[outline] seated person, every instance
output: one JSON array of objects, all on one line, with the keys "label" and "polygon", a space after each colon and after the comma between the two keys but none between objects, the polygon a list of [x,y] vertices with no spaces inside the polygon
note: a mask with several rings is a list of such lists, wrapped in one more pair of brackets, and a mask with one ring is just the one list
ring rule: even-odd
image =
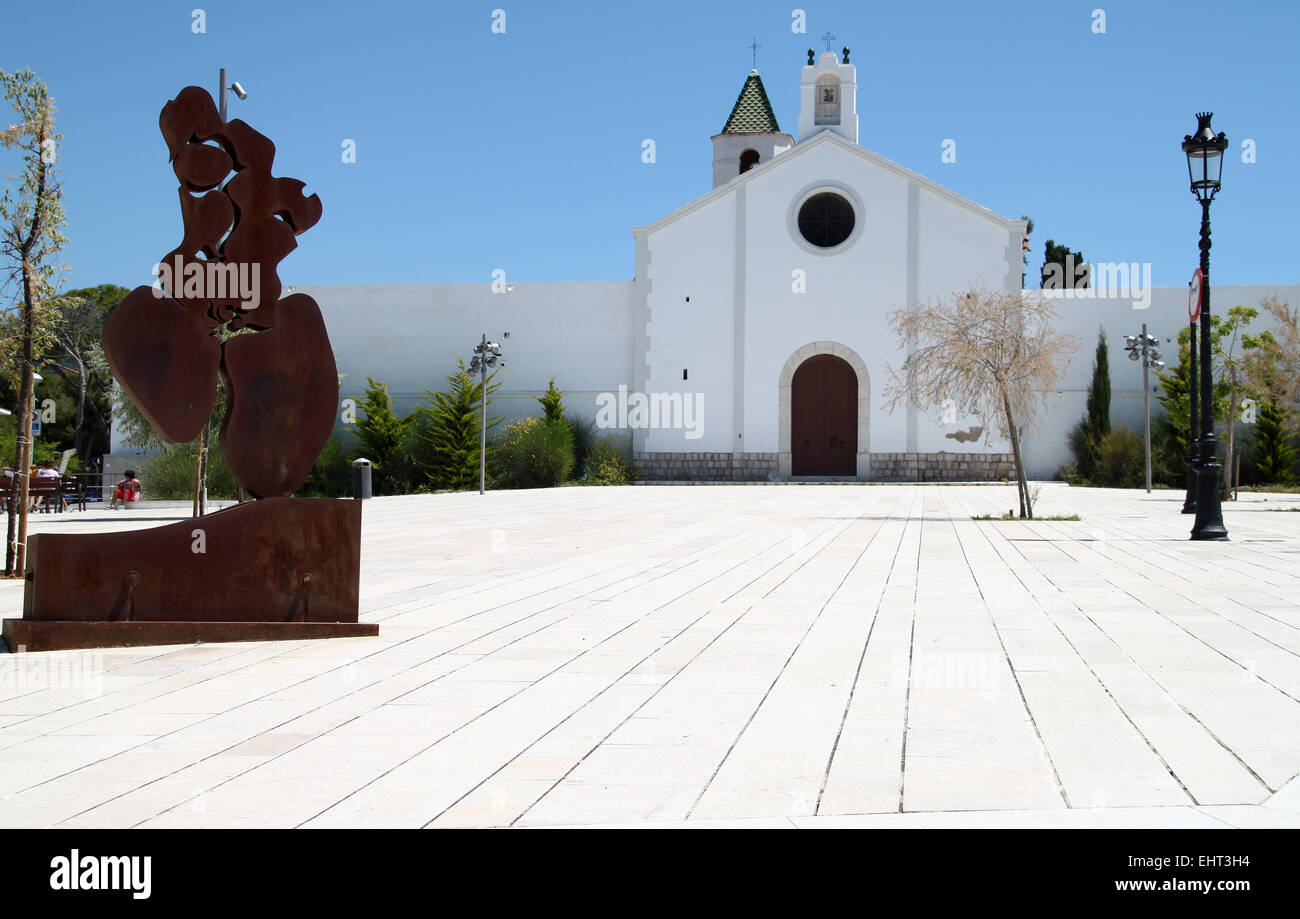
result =
[{"label": "seated person", "polygon": [[138,498],[142,487],[141,483],[136,477],[134,470],[127,469],[123,480],[116,485],[113,499],[110,503],[110,509],[116,509],[120,506],[117,502],[121,502],[121,507],[125,509],[127,502],[135,502]]},{"label": "seated person", "polygon": [[[46,459],[36,469],[34,473],[34,479],[54,480],[56,484],[60,478],[53,459]],[[49,507],[46,495],[33,497],[30,507],[34,509],[43,506]],[[66,501],[60,496],[63,503],[66,507]]]}]

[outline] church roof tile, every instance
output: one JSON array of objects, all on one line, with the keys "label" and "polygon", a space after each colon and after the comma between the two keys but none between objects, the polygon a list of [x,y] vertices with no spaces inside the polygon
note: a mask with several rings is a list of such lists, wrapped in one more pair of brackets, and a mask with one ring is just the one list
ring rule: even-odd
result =
[{"label": "church roof tile", "polygon": [[757,71],[752,70],[746,80],[730,115],[721,133],[725,134],[746,133],[779,133],[780,130],[770,102]]}]

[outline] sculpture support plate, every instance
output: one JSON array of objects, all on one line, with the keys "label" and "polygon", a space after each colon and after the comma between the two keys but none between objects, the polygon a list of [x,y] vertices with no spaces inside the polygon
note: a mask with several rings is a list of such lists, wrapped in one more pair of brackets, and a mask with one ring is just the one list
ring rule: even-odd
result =
[{"label": "sculpture support plate", "polygon": [[[86,635],[120,638],[130,643],[174,643],[145,641],[143,635],[202,634],[195,626],[358,624],[361,503],[347,499],[270,498],[234,506],[206,516],[143,530],[97,534],[41,534],[31,537],[28,551],[23,620],[7,620],[4,633],[11,648],[26,643],[16,638],[22,628],[34,636],[33,623],[61,623],[63,629],[47,629],[43,634],[84,642]],[[251,636],[280,637],[271,629],[244,629],[242,637],[198,640],[254,640]],[[364,632],[341,630],[345,634],[377,634],[377,625]],[[76,623],[88,627],[79,631],[70,627]],[[135,627],[111,629],[100,624]]]},{"label": "sculpture support plate", "polygon": [[6,619],[3,623],[3,637],[11,652],[28,652],[115,647],[135,647],[206,642],[231,642],[315,639],[377,636],[379,627],[375,623],[269,622],[110,622],[88,621],[41,621],[21,619]]}]

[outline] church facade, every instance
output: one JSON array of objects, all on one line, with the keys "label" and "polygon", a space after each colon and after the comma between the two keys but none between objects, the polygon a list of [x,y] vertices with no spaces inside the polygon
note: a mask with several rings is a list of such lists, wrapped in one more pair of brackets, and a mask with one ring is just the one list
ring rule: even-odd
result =
[{"label": "church facade", "polygon": [[[748,75],[721,132],[713,137],[713,189],[655,222],[632,228],[633,281],[593,282],[297,286],[317,300],[326,320],[342,379],[339,432],[349,425],[348,400],[359,400],[369,376],[388,385],[400,413],[418,406],[426,389],[441,389],[457,354],[467,360],[483,332],[502,343],[505,358],[491,410],[507,419],[540,413],[535,398],[554,377],[570,413],[594,420],[603,434],[623,442],[647,478],[717,481],[771,481],[826,478],[871,481],[996,480],[1014,474],[1009,445],[993,436],[984,418],[888,408],[882,393],[891,369],[899,370],[908,353],[885,319],[890,311],[973,287],[1012,292],[1020,290],[1025,222],[997,214],[859,145],[855,65],[828,51],[800,68],[801,104],[795,135],[781,131],[757,70]],[[1098,329],[1109,340],[1113,422],[1142,430],[1141,366],[1124,361],[1123,340],[1147,322],[1151,333],[1168,342],[1186,322],[1186,287],[1178,286],[1061,301],[1059,327],[1079,335],[1080,347],[1049,403],[1044,426],[1024,439],[1023,458],[1030,477],[1049,478],[1070,459],[1066,435],[1082,414]],[[1214,287],[1215,311],[1275,294],[1300,303],[1300,285]],[[104,468],[117,471],[135,450],[116,438]]]},{"label": "church facade", "polygon": [[1008,445],[984,439],[981,419],[957,418],[946,426],[907,408],[887,412],[882,397],[886,366],[898,367],[906,356],[884,318],[890,310],[976,285],[1000,291],[1019,290],[1025,221],[1004,218],[858,145],[855,67],[830,51],[802,69],[798,137],[781,133],[758,74],[752,71],[722,132],[714,138],[714,190],[648,226],[634,228],[636,267],[634,286],[634,389],[648,394],[687,389],[702,394],[707,424],[695,441],[673,427],[633,428],[634,449],[641,467],[656,476],[756,479],[837,476],[865,479],[1002,477],[1012,472]]}]

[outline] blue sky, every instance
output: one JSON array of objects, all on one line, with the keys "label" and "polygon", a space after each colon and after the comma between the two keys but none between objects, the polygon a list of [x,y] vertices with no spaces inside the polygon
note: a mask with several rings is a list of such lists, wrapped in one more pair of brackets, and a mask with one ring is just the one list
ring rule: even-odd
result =
[{"label": "blue sky", "polygon": [[[249,91],[229,109],[277,143],[276,174],[300,178],[324,200],[324,216],[280,267],[287,284],[483,282],[501,267],[513,282],[630,279],[634,268],[630,226],[649,223],[711,189],[711,135],[719,131],[751,66],[750,37],[759,41],[758,66],[783,130],[797,128],[799,68],[823,31],[850,47],[859,74],[860,143],[1008,217],[1030,214],[1035,222],[1032,279],[1049,236],[1096,261],[1151,262],[1156,285],[1184,284],[1197,263],[1198,208],[1188,189],[1180,139],[1195,127],[1194,113],[1208,108],[1232,142],[1214,211],[1214,283],[1297,282],[1300,141],[1294,40],[1300,32],[1300,4],[1273,2],[979,2],[716,3],[416,2],[60,2],[7,8],[0,67],[35,69],[57,101],[71,286],[149,283],[151,268],[182,236],[176,186],[156,120],[161,106],[186,84],[214,89],[222,65]],[[956,140],[957,163],[940,163],[943,140]],[[1241,163],[1241,141],[1254,140],[1257,163]],[[791,32],[794,9],[806,12],[807,34]],[[492,33],[493,8],[505,10],[505,34]],[[642,141],[655,140],[656,163],[642,163]],[[356,143],[356,163],[342,163],[343,140]],[[204,9],[206,33],[192,31],[194,8]],[[1105,10],[1105,35],[1092,32],[1096,7]],[[0,151],[0,169],[16,171],[13,155]]]}]

